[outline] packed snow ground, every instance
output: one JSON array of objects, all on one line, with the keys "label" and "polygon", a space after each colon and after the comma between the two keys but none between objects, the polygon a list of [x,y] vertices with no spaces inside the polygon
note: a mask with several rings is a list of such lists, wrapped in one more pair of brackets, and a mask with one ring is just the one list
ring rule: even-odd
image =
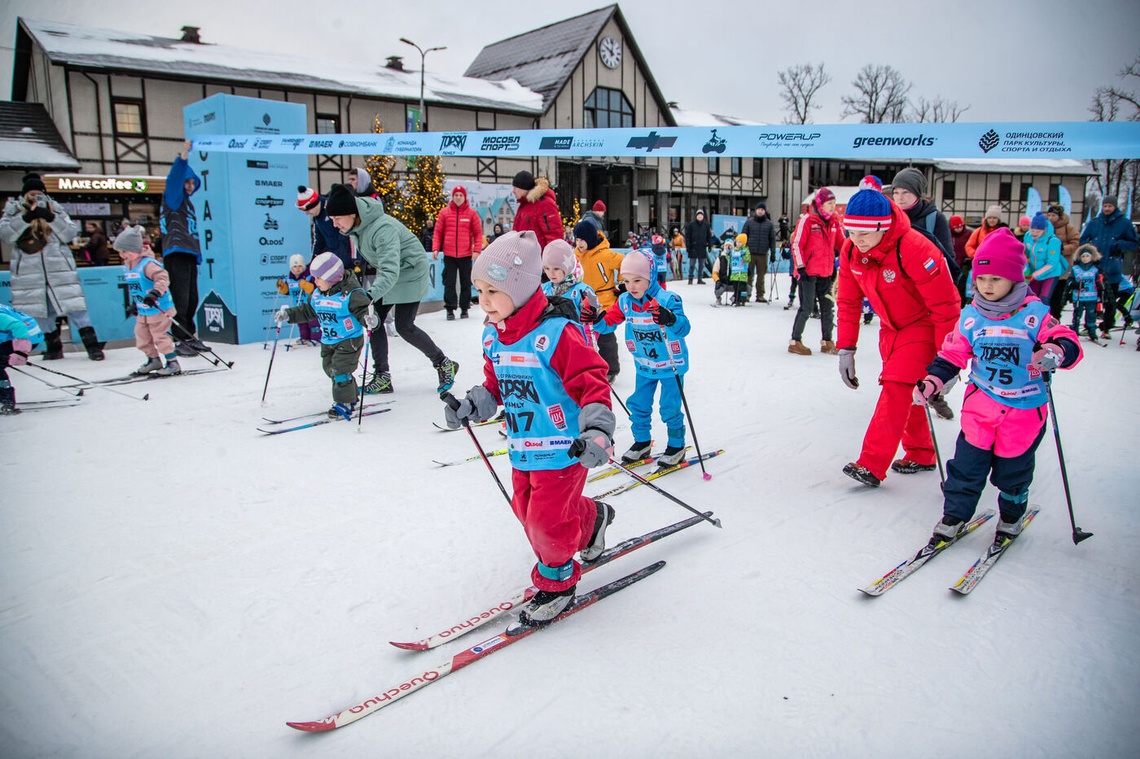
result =
[{"label": "packed snow ground", "polygon": [[[1078,524],[1096,536],[1074,547],[1052,432],[1042,441],[1031,499],[1043,513],[969,598],[946,589],[988,545],[993,528],[986,526],[879,599],[856,592],[922,545],[940,514],[938,472],[889,478],[878,491],[859,486],[839,472],[855,456],[877,395],[876,325],[866,328],[856,362],[864,387],[855,393],[841,385],[832,356],[796,357],[785,352],[793,313],[774,305],[712,309],[711,285],[678,286],[694,324],[687,390],[702,450],[728,449],[708,464],[711,482],[693,468],[658,481],[663,488],[723,519],[723,531],[701,524],[593,572],[580,587],[588,589],[663,558],[664,570],[587,610],[342,730],[316,736],[290,730],[285,721],[320,719],[397,684],[491,634],[420,654],[397,650],[386,641],[424,636],[457,622],[526,582],[533,559],[524,535],[480,462],[440,469],[430,461],[474,455],[468,435],[433,429],[443,416],[429,362],[398,338],[391,342],[396,392],[391,411],[352,425],[337,423],[273,438],[255,432],[262,418],[325,409],[330,397],[315,349],[278,350],[265,407],[259,403],[270,354],[259,345],[214,347],[237,364],[230,372],[151,381],[118,388],[148,403],[92,389],[81,406],[4,418],[0,550],[0,757],[620,756],[913,757],[1135,757],[1140,749],[1140,627],[1135,384],[1140,357],[1133,346],[1086,347],[1085,363],[1057,378],[1055,392]],[[610,543],[687,517],[687,512],[645,487],[615,498]],[[419,321],[461,366],[457,391],[479,381],[480,319],[447,323],[439,311]],[[50,367],[89,378],[118,376],[142,362],[139,351],[124,347],[97,365],[74,353]],[[20,400],[47,399],[60,394],[15,374]],[[936,421],[942,454],[949,458],[959,424]],[[617,391],[632,392],[632,363],[625,354]],[[494,427],[476,431],[489,451],[504,443]],[[812,320],[804,343],[818,348],[820,322]],[[590,494],[620,482],[620,475],[587,487]],[[631,442],[626,424],[618,429],[619,451]],[[510,471],[502,456],[493,462],[504,479]]]}]

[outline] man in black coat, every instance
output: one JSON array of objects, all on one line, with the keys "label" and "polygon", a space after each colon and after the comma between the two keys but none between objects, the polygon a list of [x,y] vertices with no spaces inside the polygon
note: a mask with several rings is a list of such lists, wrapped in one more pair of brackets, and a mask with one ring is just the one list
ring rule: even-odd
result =
[{"label": "man in black coat", "polygon": [[741,232],[747,236],[747,245],[750,255],[750,261],[748,273],[748,285],[751,290],[754,276],[756,281],[755,299],[757,303],[768,302],[765,296],[765,280],[769,263],[776,264],[776,228],[768,216],[765,202],[758,202],[755,207],[754,215],[745,222]]},{"label": "man in black coat", "polygon": [[692,284],[695,270],[698,284],[704,284],[704,272],[708,265],[707,252],[710,242],[716,243],[711,232],[711,225],[706,220],[704,210],[698,210],[693,221],[688,222],[683,231],[689,263],[688,276],[688,284]]}]

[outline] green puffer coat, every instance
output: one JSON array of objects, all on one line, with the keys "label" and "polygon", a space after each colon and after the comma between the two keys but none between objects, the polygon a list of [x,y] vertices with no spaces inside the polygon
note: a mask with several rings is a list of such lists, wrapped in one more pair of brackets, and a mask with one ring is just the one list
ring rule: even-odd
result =
[{"label": "green puffer coat", "polygon": [[428,260],[424,247],[416,236],[400,222],[386,213],[381,201],[365,197],[355,197],[360,223],[348,233],[355,241],[358,254],[376,268],[376,276],[368,293],[376,303],[382,300],[385,305],[421,302],[428,295]]}]

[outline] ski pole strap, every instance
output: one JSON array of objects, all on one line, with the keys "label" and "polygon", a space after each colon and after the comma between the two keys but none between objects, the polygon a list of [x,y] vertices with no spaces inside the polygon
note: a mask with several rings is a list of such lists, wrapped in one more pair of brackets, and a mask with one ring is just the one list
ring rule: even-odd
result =
[{"label": "ski pole strap", "polygon": [[541,576],[552,581],[563,582],[570,579],[573,575],[574,563],[572,559],[561,566],[553,567],[546,565],[540,561],[536,565]]}]

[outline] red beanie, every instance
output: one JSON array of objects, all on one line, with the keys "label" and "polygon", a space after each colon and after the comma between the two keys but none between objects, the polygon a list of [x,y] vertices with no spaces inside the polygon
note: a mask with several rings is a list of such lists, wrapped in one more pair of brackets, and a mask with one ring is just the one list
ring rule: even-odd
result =
[{"label": "red beanie", "polygon": [[963,226],[965,225],[964,219],[961,216],[955,215],[950,217],[948,221],[950,227]]},{"label": "red beanie", "polygon": [[592,210],[597,213],[604,215],[606,210],[606,205],[600,200],[596,200],[592,207]]},{"label": "red beanie", "polygon": [[308,210],[317,205],[320,200],[318,193],[311,188],[303,186],[298,186],[297,207],[301,210]]}]

